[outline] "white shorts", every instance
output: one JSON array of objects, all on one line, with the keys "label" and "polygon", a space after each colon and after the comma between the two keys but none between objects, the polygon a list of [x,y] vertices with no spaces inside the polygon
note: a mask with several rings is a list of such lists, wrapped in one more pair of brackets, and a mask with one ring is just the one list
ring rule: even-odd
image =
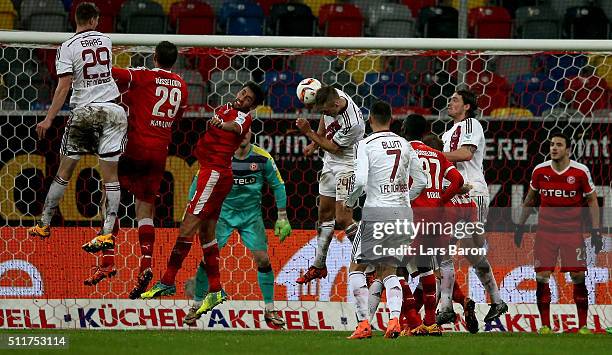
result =
[{"label": "white shorts", "polygon": [[60,149],[60,153],[78,161],[81,155],[88,154],[97,154],[101,159],[111,161],[117,161],[120,155],[123,151],[127,140],[127,129],[128,125],[126,113],[122,107],[113,103],[93,103],[89,105],[72,110],[69,117],[62,140]]},{"label": "white shorts", "polygon": [[321,173],[319,181],[319,195],[335,198],[338,201],[345,201],[348,197],[351,187],[354,183],[355,176],[353,171],[342,171],[334,173],[330,170],[326,170]]}]

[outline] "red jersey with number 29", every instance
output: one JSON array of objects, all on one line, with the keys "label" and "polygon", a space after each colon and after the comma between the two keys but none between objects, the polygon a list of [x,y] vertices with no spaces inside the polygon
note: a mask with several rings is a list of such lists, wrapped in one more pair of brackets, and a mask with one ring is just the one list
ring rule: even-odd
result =
[{"label": "red jersey with number 29", "polygon": [[[427,176],[427,186],[421,193],[411,204],[415,207],[439,207],[452,198],[459,190],[463,184],[463,178],[453,164],[445,157],[443,153],[426,145],[419,141],[411,141],[410,143],[418,157]],[[446,178],[451,184],[445,189],[443,189],[443,181]]]},{"label": "red jersey with number 29", "polygon": [[538,230],[543,230],[575,232],[581,227],[581,208],[585,202],[585,195],[593,193],[595,189],[589,170],[585,165],[572,160],[567,168],[559,173],[553,169],[551,160],[536,165],[531,178],[530,187],[540,195],[540,206]]},{"label": "red jersey with number 29", "polygon": [[206,132],[200,137],[194,150],[194,154],[198,160],[201,166],[206,166],[212,168],[232,169],[232,160],[234,153],[250,129],[252,118],[250,114],[235,110],[229,102],[228,104],[221,106],[215,110],[214,116],[220,119],[224,122],[234,122],[238,124],[241,129],[240,133],[223,130],[208,124]]},{"label": "red jersey with number 29", "polygon": [[113,76],[122,90],[127,89],[123,94],[122,101],[128,108],[129,126],[127,151],[133,151],[139,149],[161,150],[166,151],[171,140],[173,124],[180,119],[187,106],[188,92],[186,83],[178,74],[162,69],[131,68],[127,69],[112,68]]}]

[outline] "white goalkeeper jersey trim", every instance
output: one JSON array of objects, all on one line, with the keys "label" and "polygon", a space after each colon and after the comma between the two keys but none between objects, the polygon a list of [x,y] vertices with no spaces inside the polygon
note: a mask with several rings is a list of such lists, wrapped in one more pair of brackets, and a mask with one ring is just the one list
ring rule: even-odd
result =
[{"label": "white goalkeeper jersey trim", "polygon": [[443,152],[449,152],[454,151],[465,145],[474,146],[476,149],[471,160],[460,162],[454,162],[457,168],[462,175],[466,183],[472,184],[472,188],[470,194],[488,194],[488,189],[484,174],[483,166],[484,152],[486,147],[486,143],[483,128],[479,121],[473,118],[467,118],[459,122],[454,123],[453,127],[444,133],[442,137],[444,144]]},{"label": "white goalkeeper jersey trim", "polygon": [[[427,177],[421,166],[417,155],[409,143],[403,138],[389,131],[380,131],[372,134],[357,144],[357,151],[355,161],[355,179],[354,186],[347,201],[348,205],[353,205],[357,200],[364,190],[367,196],[363,207],[410,207],[410,201],[419,195],[427,183]],[[409,185],[409,178],[412,178],[412,185]]]},{"label": "white goalkeeper jersey trim", "polygon": [[324,171],[329,170],[333,172],[347,171],[353,170],[354,151],[354,147],[356,143],[363,139],[365,131],[365,123],[362,112],[352,99],[343,91],[336,89],[339,95],[347,101],[347,108],[335,117],[325,115],[324,118],[326,138],[332,141],[341,148],[338,153],[333,154],[326,151],[323,157]]},{"label": "white goalkeeper jersey trim", "polygon": [[91,103],[101,103],[113,101],[119,96],[119,91],[112,77],[112,43],[109,37],[97,31],[84,31],[75,35],[60,46],[57,51],[56,62],[56,71],[58,76],[72,75],[72,86],[73,90],[70,102],[71,107],[76,108],[85,106]]}]

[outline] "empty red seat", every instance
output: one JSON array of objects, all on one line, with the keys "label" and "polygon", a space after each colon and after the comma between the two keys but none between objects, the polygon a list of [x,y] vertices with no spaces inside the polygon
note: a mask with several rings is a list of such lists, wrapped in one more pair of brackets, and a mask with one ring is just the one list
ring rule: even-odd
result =
[{"label": "empty red seat", "polygon": [[511,88],[507,80],[503,77],[490,72],[485,71],[479,73],[471,71],[467,73],[465,81],[471,90],[479,96],[478,105],[484,115],[489,115],[491,111],[497,108],[508,106],[510,92]]},{"label": "empty red seat", "polygon": [[505,8],[496,6],[488,6],[486,7],[478,7],[470,9],[468,16],[468,26],[471,36],[475,38],[511,38],[512,28],[512,19],[509,13]]},{"label": "empty red seat", "polygon": [[328,4],[322,5],[319,11],[319,26],[325,36],[336,37],[359,37],[363,35],[364,18],[359,8],[351,4],[346,3],[342,4]]},{"label": "empty red seat", "polygon": [[175,29],[177,34],[214,34],[215,24],[215,16],[212,7],[206,3],[198,0],[185,0],[172,4],[169,15],[170,26]]},{"label": "empty red seat", "polygon": [[437,0],[403,0],[399,3],[406,5],[410,8],[412,16],[415,18],[418,18],[418,15],[421,9],[425,7],[436,6],[437,2]]},{"label": "empty red seat", "polygon": [[604,109],[610,103],[609,93],[605,79],[602,78],[595,75],[578,75],[565,79],[565,89],[563,96],[565,100],[571,103],[571,107],[576,109],[586,115],[590,114],[595,110]]},{"label": "empty red seat", "polygon": [[263,11],[265,16],[269,16],[270,10],[271,7],[276,4],[282,3],[286,3],[289,1],[287,0],[256,0],[257,4],[259,4]]}]

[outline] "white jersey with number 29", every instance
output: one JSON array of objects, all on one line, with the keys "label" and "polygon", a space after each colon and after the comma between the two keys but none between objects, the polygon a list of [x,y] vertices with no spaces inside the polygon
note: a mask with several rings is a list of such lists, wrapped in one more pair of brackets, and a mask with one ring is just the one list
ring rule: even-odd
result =
[{"label": "white jersey with number 29", "polygon": [[56,62],[56,72],[59,77],[68,75],[72,75],[72,86],[73,90],[70,102],[72,108],[82,107],[92,103],[101,103],[113,101],[119,96],[119,91],[112,77],[112,43],[109,37],[99,32],[91,30],[78,33],[61,45],[57,51]]}]

